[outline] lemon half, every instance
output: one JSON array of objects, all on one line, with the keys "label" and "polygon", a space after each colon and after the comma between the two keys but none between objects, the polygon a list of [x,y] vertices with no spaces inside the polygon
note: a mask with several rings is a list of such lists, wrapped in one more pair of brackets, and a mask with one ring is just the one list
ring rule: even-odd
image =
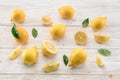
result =
[{"label": "lemon half", "polygon": [[83,31],[79,31],[75,33],[77,34],[74,35],[75,42],[80,45],[86,44],[88,37],[87,39],[87,34]]},{"label": "lemon half", "polygon": [[43,42],[42,43],[41,47],[43,55],[47,56],[51,56],[56,54],[57,53],[57,49],[55,45],[50,41],[47,40]]},{"label": "lemon half", "polygon": [[42,16],[41,21],[43,25],[47,26],[51,24],[52,24],[52,18],[49,16]]}]

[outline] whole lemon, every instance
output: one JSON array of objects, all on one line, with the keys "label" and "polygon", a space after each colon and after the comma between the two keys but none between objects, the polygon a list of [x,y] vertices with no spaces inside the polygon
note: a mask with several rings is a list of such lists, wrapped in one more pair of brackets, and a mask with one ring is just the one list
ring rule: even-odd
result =
[{"label": "whole lemon", "polygon": [[63,18],[67,19],[72,18],[74,14],[74,10],[72,6],[64,5],[66,6],[63,6],[58,9],[59,13]]},{"label": "whole lemon", "polygon": [[16,29],[18,32],[19,38],[16,38],[14,37],[17,42],[21,44],[23,44],[27,43],[29,37],[28,33],[23,27],[17,26],[16,25]]},{"label": "whole lemon", "polygon": [[13,21],[19,23],[23,23],[25,19],[25,12],[21,9],[17,8],[19,9],[15,9],[12,13],[11,17],[11,21]]},{"label": "whole lemon", "polygon": [[66,31],[66,26],[62,24],[56,24],[52,26],[50,30],[50,33],[53,39],[58,39],[64,36],[64,35]]},{"label": "whole lemon", "polygon": [[105,17],[98,17],[96,18],[92,21],[91,26],[94,31],[98,31],[106,27],[107,18]]},{"label": "whole lemon", "polygon": [[34,46],[32,47],[26,48],[22,54],[22,59],[25,64],[30,64],[28,65],[32,64],[36,63],[36,62],[38,58],[38,51],[36,46]]},{"label": "whole lemon", "polygon": [[87,54],[85,50],[81,48],[77,48],[73,50],[70,55],[69,62],[69,66],[74,67],[79,65],[85,62],[87,58]]}]

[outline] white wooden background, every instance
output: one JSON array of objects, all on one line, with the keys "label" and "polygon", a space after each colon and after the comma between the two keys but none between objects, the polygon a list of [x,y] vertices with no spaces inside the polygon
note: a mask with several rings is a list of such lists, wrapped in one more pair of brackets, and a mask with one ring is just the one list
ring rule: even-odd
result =
[{"label": "white wooden background", "polygon": [[[120,80],[120,0],[0,0],[0,80],[106,80],[108,79],[104,79],[105,75],[104,74],[109,78],[108,80]],[[23,48],[24,49],[29,46],[36,45],[38,46],[39,50],[39,58],[38,63],[32,66],[25,66],[21,60],[21,56],[15,60],[10,60],[9,61],[8,56],[11,51],[19,45],[14,41],[10,31],[11,31],[12,23],[10,22],[10,18],[11,12],[16,8],[21,8],[25,10],[27,16],[24,24],[20,24],[25,28],[26,28],[29,33],[30,38],[28,44],[24,45]],[[111,37],[110,41],[103,45],[99,44],[94,41],[93,36],[94,33],[90,27],[84,28],[81,27],[81,23],[84,19],[89,17],[90,21],[94,18],[100,16],[104,16],[108,17],[107,26],[104,30],[100,31],[100,33],[110,35]],[[70,68],[65,66],[62,59],[63,54],[69,55],[69,54],[73,48],[77,48],[80,47],[85,48],[88,54],[88,58],[85,64],[76,68],[72,69]],[[49,32],[50,27],[44,27],[40,22],[40,17],[44,15],[48,15],[52,17],[54,21],[53,24],[60,23],[64,23],[67,27],[67,31],[65,37],[59,40],[59,41],[51,39]],[[56,56],[52,58],[47,58],[42,55],[40,48],[41,42],[44,40],[50,40],[54,42],[57,46],[58,50],[58,52]],[[68,20],[64,20],[59,16],[58,12],[58,8],[63,5],[67,5],[65,4],[73,6],[75,10],[75,15],[72,19]],[[95,59],[95,55],[98,54],[97,49],[99,48],[104,48],[108,49],[112,52],[111,56],[106,57],[102,56],[100,56],[103,60],[105,64],[105,68],[103,72],[96,64]],[[74,35],[77,30],[83,30],[87,32],[89,37],[88,43],[84,46],[78,46],[74,41]],[[58,70],[56,72],[48,73],[44,73],[42,69],[42,66],[47,63],[52,62],[52,61],[56,61],[60,62],[60,66]],[[31,34],[31,31],[33,27],[37,29],[39,33],[38,38],[34,39]]]}]

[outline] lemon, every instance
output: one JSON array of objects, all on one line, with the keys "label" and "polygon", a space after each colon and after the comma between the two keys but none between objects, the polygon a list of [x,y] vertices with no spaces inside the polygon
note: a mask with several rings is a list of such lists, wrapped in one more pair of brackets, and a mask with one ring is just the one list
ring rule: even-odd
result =
[{"label": "lemon", "polygon": [[57,70],[59,66],[59,63],[57,62],[54,62],[44,65],[43,70],[46,72],[52,72]]},{"label": "lemon", "polygon": [[62,6],[58,9],[59,13],[63,18],[68,19],[73,17],[74,15],[74,10],[72,6],[66,5],[64,6]]},{"label": "lemon", "polygon": [[42,24],[47,26],[51,24],[52,22],[52,18],[49,16],[42,16],[41,20]]},{"label": "lemon", "polygon": [[26,48],[22,54],[22,59],[24,63],[30,65],[36,63],[36,62],[38,58],[38,51],[36,46],[34,46]]},{"label": "lemon", "polygon": [[16,38],[14,37],[17,42],[21,44],[23,44],[27,43],[29,37],[28,33],[23,27],[17,26],[16,25],[16,29],[18,32],[19,38]]},{"label": "lemon", "polygon": [[11,19],[11,21],[19,23],[23,23],[25,19],[25,12],[21,9],[18,8],[16,9],[12,12]]},{"label": "lemon", "polygon": [[87,38],[88,40],[86,32],[82,31],[79,31],[75,33],[74,38],[76,43],[80,45],[86,44],[87,42]]},{"label": "lemon", "polygon": [[105,17],[98,17],[96,18],[92,21],[91,26],[94,31],[98,31],[106,27],[107,18]]},{"label": "lemon", "polygon": [[50,30],[50,33],[53,39],[57,39],[62,38],[65,34],[66,30],[66,26],[62,24],[56,24],[52,26]]},{"label": "lemon", "polygon": [[97,55],[96,58],[96,62],[99,67],[103,67],[104,65],[104,64],[100,57]]},{"label": "lemon", "polygon": [[106,35],[102,35],[96,34],[95,33],[94,38],[96,41],[97,42],[102,44],[103,43],[107,42],[108,41],[110,37]]},{"label": "lemon", "polygon": [[74,67],[79,65],[85,62],[87,58],[87,54],[85,50],[81,48],[75,48],[71,53],[69,59],[69,66]]},{"label": "lemon", "polygon": [[22,46],[21,45],[19,46],[9,54],[9,58],[12,59],[13,59],[17,58],[20,54]]},{"label": "lemon", "polygon": [[56,54],[57,53],[57,49],[55,45],[50,41],[46,40],[47,41],[42,42],[41,48],[43,55],[48,56],[48,57]]}]

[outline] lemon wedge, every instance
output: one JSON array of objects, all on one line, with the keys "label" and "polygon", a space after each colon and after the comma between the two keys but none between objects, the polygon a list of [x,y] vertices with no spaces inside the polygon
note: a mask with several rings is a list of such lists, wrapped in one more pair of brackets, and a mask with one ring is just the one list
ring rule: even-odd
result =
[{"label": "lemon wedge", "polygon": [[100,57],[97,55],[96,58],[96,62],[99,67],[103,67],[104,65],[104,64]]},{"label": "lemon wedge", "polygon": [[96,41],[97,42],[102,44],[103,43],[107,42],[108,41],[110,37],[106,35],[102,35],[96,34],[95,33],[94,38]]},{"label": "lemon wedge", "polygon": [[52,72],[57,70],[59,66],[59,63],[57,62],[51,62],[53,63],[46,64],[43,68],[44,71],[47,72]]},{"label": "lemon wedge", "polygon": [[12,53],[9,54],[9,58],[12,59],[13,59],[17,58],[20,54],[22,46],[21,45],[19,46],[14,50],[13,49]]}]

